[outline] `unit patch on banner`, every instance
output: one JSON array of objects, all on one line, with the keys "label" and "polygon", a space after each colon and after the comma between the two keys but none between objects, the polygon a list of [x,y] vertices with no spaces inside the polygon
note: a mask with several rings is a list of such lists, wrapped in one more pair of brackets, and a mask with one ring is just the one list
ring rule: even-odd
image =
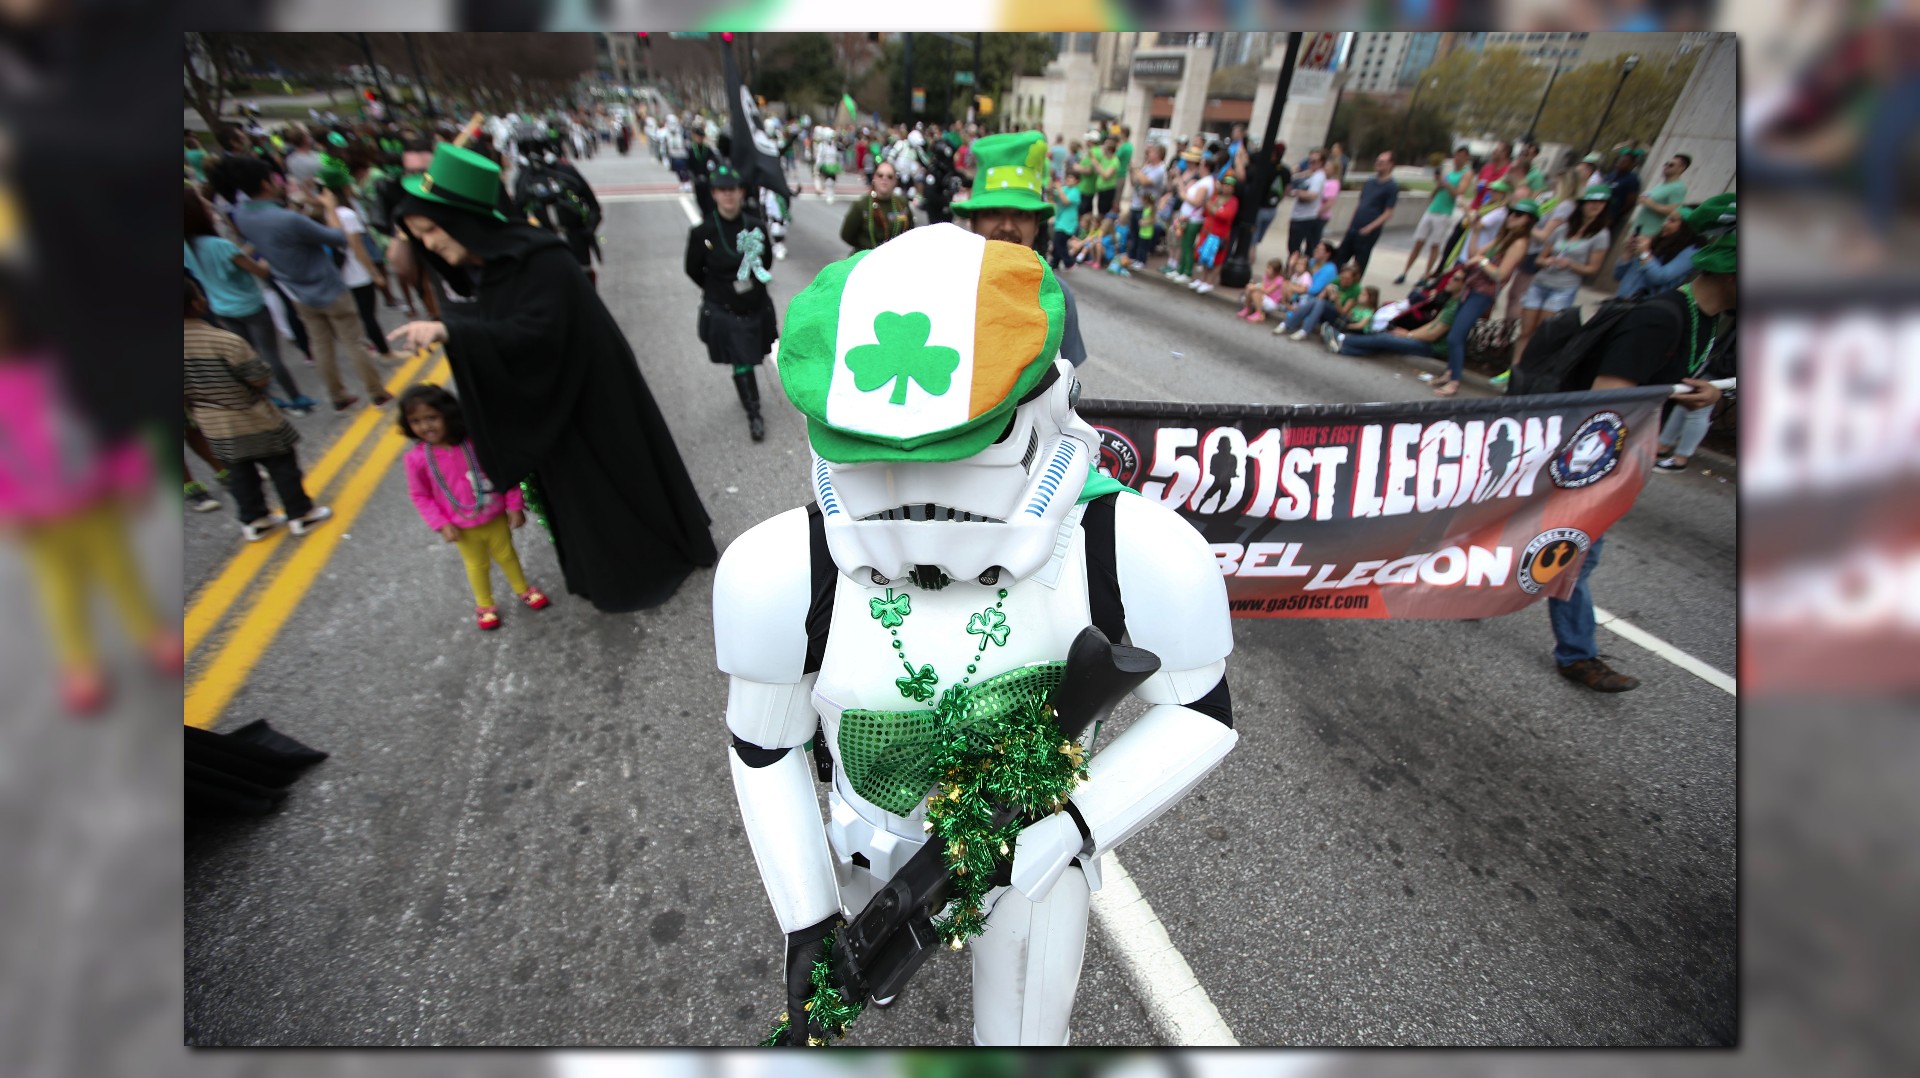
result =
[{"label": "unit patch on banner", "polygon": [[1555,486],[1565,489],[1575,489],[1595,483],[1612,472],[1618,463],[1627,435],[1627,424],[1618,412],[1606,411],[1591,416],[1575,428],[1565,447],[1549,464],[1550,479]]},{"label": "unit patch on banner", "polygon": [[1098,470],[1124,484],[1137,488],[1140,477],[1141,464],[1138,449],[1125,435],[1110,427],[1095,426],[1101,440],[1098,452]]},{"label": "unit patch on banner", "polygon": [[1518,578],[1518,585],[1529,594],[1537,594],[1546,588],[1582,554],[1589,549],[1592,541],[1586,532],[1572,528],[1556,528],[1543,533],[1532,540],[1523,553]]}]

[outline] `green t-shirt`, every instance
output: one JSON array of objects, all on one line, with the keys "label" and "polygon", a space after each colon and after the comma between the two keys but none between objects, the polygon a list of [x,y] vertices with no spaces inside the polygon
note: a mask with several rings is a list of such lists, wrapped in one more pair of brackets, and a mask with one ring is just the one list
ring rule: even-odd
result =
[{"label": "green t-shirt", "polygon": [[204,179],[203,162],[206,155],[205,151],[201,149],[189,149],[185,151],[186,163],[193,172],[195,176]]},{"label": "green t-shirt", "polygon": [[1357,306],[1347,315],[1347,323],[1353,325],[1362,325],[1370,323],[1375,312],[1372,308]]},{"label": "green t-shirt", "polygon": [[1444,174],[1444,187],[1435,191],[1429,205],[1428,213],[1450,215],[1454,212],[1456,199],[1455,191],[1462,177],[1466,174],[1466,170],[1463,169]]},{"label": "green t-shirt", "polygon": [[1123,143],[1118,147],[1117,154],[1120,164],[1118,176],[1123,179],[1130,173],[1133,150],[1133,144],[1128,141]]},{"label": "green t-shirt", "polygon": [[1356,301],[1364,287],[1361,283],[1356,281],[1353,285],[1339,288],[1336,293],[1337,301],[1343,304]]},{"label": "green t-shirt", "polygon": [[[1686,185],[1684,181],[1677,180],[1658,184],[1642,192],[1645,196],[1658,203],[1671,205],[1684,203],[1686,195]],[[1635,235],[1651,235],[1657,233],[1667,216],[1641,206],[1637,211],[1634,226]]]},{"label": "green t-shirt", "polygon": [[[1459,299],[1451,299],[1436,318],[1442,325],[1450,328],[1457,314],[1459,307]],[[1449,349],[1447,340],[1444,335],[1440,339],[1431,343],[1431,353],[1438,358],[1449,359]]]},{"label": "green t-shirt", "polygon": [[1543,168],[1536,166],[1526,174],[1526,182],[1533,192],[1537,199],[1547,186],[1546,175]]},{"label": "green t-shirt", "polygon": [[[1116,189],[1120,176],[1117,164],[1117,154],[1108,156],[1103,147],[1097,147],[1088,154],[1092,162],[1094,191],[1101,192]],[[1114,175],[1110,177],[1100,175],[1100,169],[1114,167]]]}]

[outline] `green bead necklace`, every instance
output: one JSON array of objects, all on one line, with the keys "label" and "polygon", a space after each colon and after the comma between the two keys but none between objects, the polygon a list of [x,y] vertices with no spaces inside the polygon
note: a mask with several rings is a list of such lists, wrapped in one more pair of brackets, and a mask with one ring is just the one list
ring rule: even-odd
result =
[{"label": "green bead necklace", "polygon": [[[884,596],[869,599],[871,616],[890,632],[892,646],[907,675],[895,680],[902,697],[921,702],[932,700],[941,677],[929,663],[917,668],[904,653],[904,645],[898,630],[912,611],[910,594],[904,592],[897,594],[889,587]],[[980,637],[975,653],[966,668],[966,676],[942,693],[941,706],[963,697],[971,680],[978,670],[978,662],[989,644],[1005,647],[1011,630],[1002,609],[1008,594],[1007,588],[1000,588],[995,604],[971,615],[966,631]]]}]

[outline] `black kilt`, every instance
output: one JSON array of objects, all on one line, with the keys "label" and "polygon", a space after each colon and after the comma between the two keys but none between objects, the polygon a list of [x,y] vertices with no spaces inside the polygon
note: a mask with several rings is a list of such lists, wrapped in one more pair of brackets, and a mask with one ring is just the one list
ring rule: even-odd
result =
[{"label": "black kilt", "polygon": [[711,363],[733,366],[760,365],[778,337],[777,316],[771,303],[743,315],[703,302],[699,313],[698,330],[700,339],[707,344]]}]

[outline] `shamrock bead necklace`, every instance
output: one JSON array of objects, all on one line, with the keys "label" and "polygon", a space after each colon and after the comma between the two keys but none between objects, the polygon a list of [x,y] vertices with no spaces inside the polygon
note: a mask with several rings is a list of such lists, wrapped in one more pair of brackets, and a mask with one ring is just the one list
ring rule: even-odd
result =
[{"label": "shamrock bead necklace", "polygon": [[[890,632],[892,645],[906,672],[906,676],[896,679],[896,686],[905,698],[923,702],[932,699],[941,677],[930,664],[923,664],[917,669],[904,654],[904,645],[898,629],[912,612],[911,596],[904,592],[897,594],[889,587],[884,598],[874,597],[869,600],[871,616]],[[980,637],[973,660],[966,666],[966,676],[942,694],[943,699],[962,695],[978,669],[978,661],[990,643],[1004,647],[1012,630],[1003,613],[1004,602],[1008,595],[1007,589],[1001,588],[993,605],[971,615],[966,631]]]}]

